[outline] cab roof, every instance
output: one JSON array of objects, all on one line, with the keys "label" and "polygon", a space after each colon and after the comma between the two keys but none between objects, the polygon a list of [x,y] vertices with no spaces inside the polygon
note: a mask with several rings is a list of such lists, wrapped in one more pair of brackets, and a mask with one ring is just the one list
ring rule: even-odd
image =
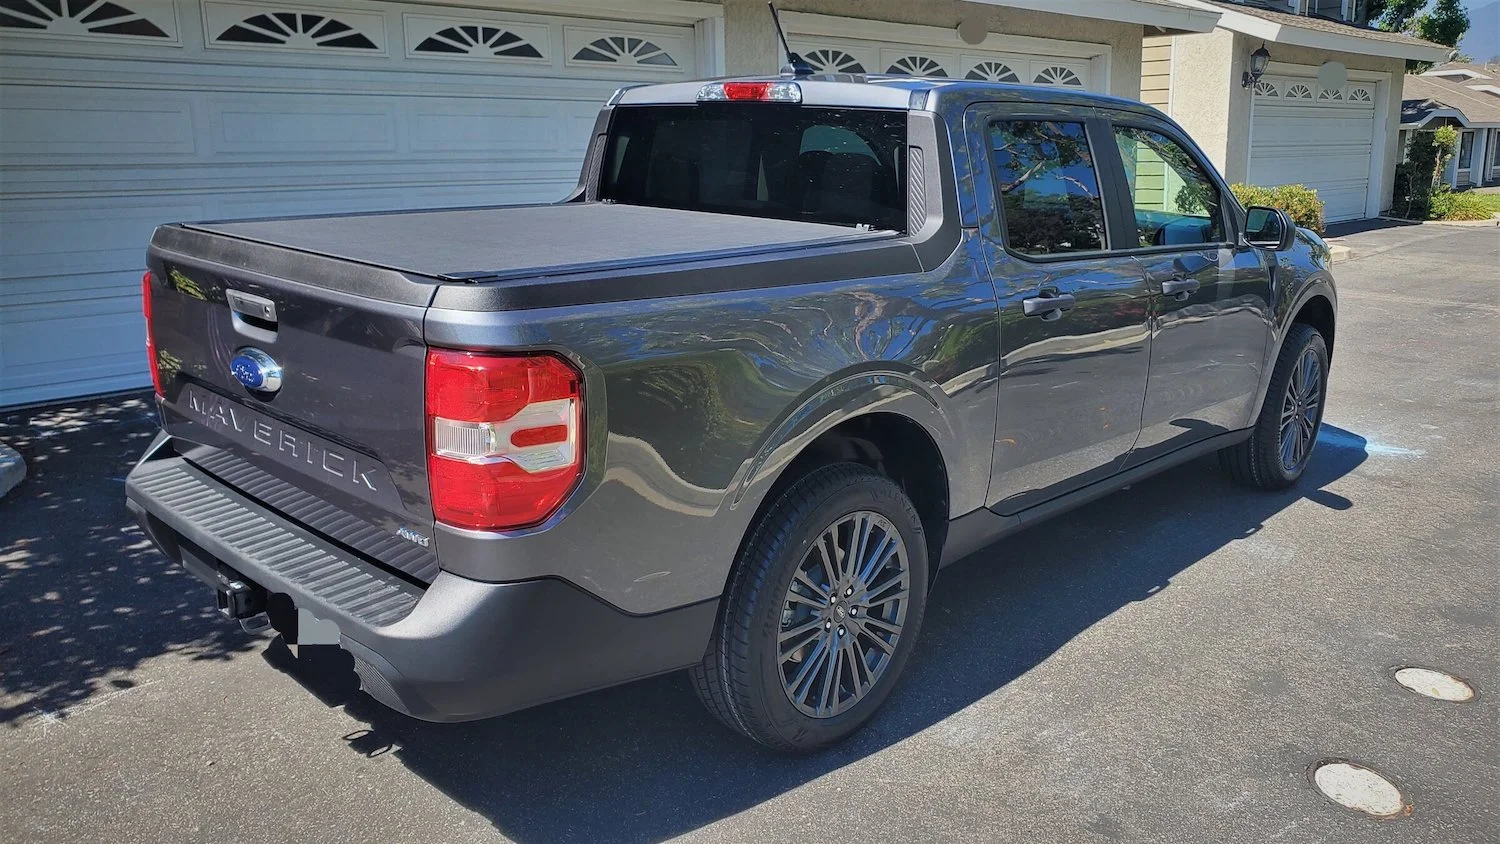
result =
[{"label": "cab roof", "polygon": [[1156,110],[1137,101],[1101,94],[1063,88],[956,79],[891,75],[817,74],[799,77],[784,73],[778,76],[751,76],[623,87],[611,98],[610,105],[685,105],[698,103],[700,89],[713,82],[792,82],[800,86],[803,106],[892,109],[937,112],[962,107],[970,102],[1011,102],[1070,105],[1157,114]]}]

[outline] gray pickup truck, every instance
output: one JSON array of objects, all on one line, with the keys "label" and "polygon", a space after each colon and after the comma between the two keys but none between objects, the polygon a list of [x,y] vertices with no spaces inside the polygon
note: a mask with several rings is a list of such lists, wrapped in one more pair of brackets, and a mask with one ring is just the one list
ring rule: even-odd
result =
[{"label": "gray pickup truck", "polygon": [[948,80],[791,76],[623,88],[599,114],[576,192],[558,204],[165,225],[154,233],[144,285],[149,354],[164,428],[127,480],[128,504],[156,545],[213,587],[224,615],[276,629],[290,642],[341,646],[369,695],[400,712],[431,721],[474,720],[656,674],[690,668],[703,703],[728,726],[778,750],[822,748],[861,727],[889,695],[915,644],[937,570],[1025,526],[1212,451],[1235,479],[1274,490],[1297,482],[1318,436],[1337,308],[1326,245],[1272,208],[1242,209],[1191,139],[1161,113],[1135,102],[1062,90]]}]

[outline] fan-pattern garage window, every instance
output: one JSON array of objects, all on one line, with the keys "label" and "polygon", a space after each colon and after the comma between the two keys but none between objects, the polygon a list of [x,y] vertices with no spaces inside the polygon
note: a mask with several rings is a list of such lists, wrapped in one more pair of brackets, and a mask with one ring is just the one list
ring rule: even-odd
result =
[{"label": "fan-pattern garage window", "polygon": [[633,65],[641,65],[649,67],[677,67],[678,63],[662,48],[650,41],[634,36],[609,36],[592,41],[573,55],[573,60],[578,61]]},{"label": "fan-pattern garage window", "polygon": [[863,65],[851,55],[841,50],[833,49],[816,49],[809,52],[803,57],[817,72],[828,73],[863,74],[867,72]]},{"label": "fan-pattern garage window", "polygon": [[1372,102],[1372,95],[1369,89],[1360,87],[1351,88],[1347,100],[1357,102]]},{"label": "fan-pattern garage window", "polygon": [[514,58],[542,58],[541,52],[519,34],[497,27],[477,25],[448,26],[422,41],[414,48],[414,52]]},{"label": "fan-pattern garage window", "polygon": [[1305,84],[1295,84],[1290,87],[1286,93],[1285,97],[1289,99],[1311,99],[1313,96],[1311,91]]},{"label": "fan-pattern garage window", "polygon": [[896,61],[887,69],[886,73],[928,77],[947,77],[949,73],[935,60],[927,56],[913,55],[902,57]]},{"label": "fan-pattern garage window", "polygon": [[299,48],[323,48],[373,50],[379,49],[373,41],[347,24],[333,18],[315,14],[288,12],[269,12],[251,16],[221,32],[215,40],[218,42]]},{"label": "fan-pattern garage window", "polygon": [[136,12],[122,5],[106,0],[0,0],[0,28],[41,31],[51,33],[78,35],[86,34],[119,35],[166,39],[171,37],[159,27]]},{"label": "fan-pattern garage window", "polygon": [[1033,81],[1034,84],[1082,87],[1083,83],[1079,76],[1068,68],[1060,66],[1048,66],[1037,74]]},{"label": "fan-pattern garage window", "polygon": [[1340,101],[1344,99],[1342,91],[1337,89],[1322,89],[1318,96],[1318,100],[1338,100]]},{"label": "fan-pattern garage window", "polygon": [[1267,81],[1263,80],[1256,83],[1255,88],[1255,95],[1263,97],[1280,97],[1279,92],[1273,84]]},{"label": "fan-pattern garage window", "polygon": [[966,75],[965,79],[1006,83],[1020,83],[1020,78],[1012,68],[998,61],[980,61]]}]

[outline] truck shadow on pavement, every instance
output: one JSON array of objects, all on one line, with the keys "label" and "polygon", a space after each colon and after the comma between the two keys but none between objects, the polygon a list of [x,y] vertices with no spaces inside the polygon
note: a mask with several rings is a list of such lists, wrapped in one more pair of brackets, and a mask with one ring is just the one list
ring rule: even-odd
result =
[{"label": "truck shadow on pavement", "polygon": [[[345,701],[346,712],[370,726],[343,737],[353,751],[368,755],[392,754],[412,771],[516,841],[655,841],[688,832],[754,806],[932,727],[1025,674],[1092,625],[1133,602],[1145,601],[1171,586],[1173,578],[1211,553],[1256,533],[1269,518],[1300,501],[1345,511],[1355,504],[1324,488],[1365,461],[1364,439],[1328,425],[1301,486],[1279,494],[1236,487],[1211,460],[1193,462],[987,548],[941,574],[932,597],[921,641],[901,685],[872,724],[846,744],[816,757],[794,758],[771,754],[728,732],[700,707],[684,674],[667,675],[484,722],[438,726],[403,717],[354,692]],[[1290,556],[1257,560],[1256,565],[1300,565],[1306,562]]]}]

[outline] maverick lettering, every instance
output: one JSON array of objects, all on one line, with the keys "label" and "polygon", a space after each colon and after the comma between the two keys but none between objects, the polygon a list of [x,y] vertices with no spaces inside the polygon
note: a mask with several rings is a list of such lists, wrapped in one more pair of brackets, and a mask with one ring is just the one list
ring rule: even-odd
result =
[{"label": "maverick lettering", "polygon": [[187,394],[189,408],[198,419],[209,427],[243,442],[249,440],[257,444],[257,451],[278,456],[285,462],[308,467],[315,475],[320,471],[339,479],[343,482],[375,492],[379,491],[374,482],[379,476],[378,467],[369,463],[368,458],[339,452],[299,431],[289,429],[222,398],[189,390]]}]

